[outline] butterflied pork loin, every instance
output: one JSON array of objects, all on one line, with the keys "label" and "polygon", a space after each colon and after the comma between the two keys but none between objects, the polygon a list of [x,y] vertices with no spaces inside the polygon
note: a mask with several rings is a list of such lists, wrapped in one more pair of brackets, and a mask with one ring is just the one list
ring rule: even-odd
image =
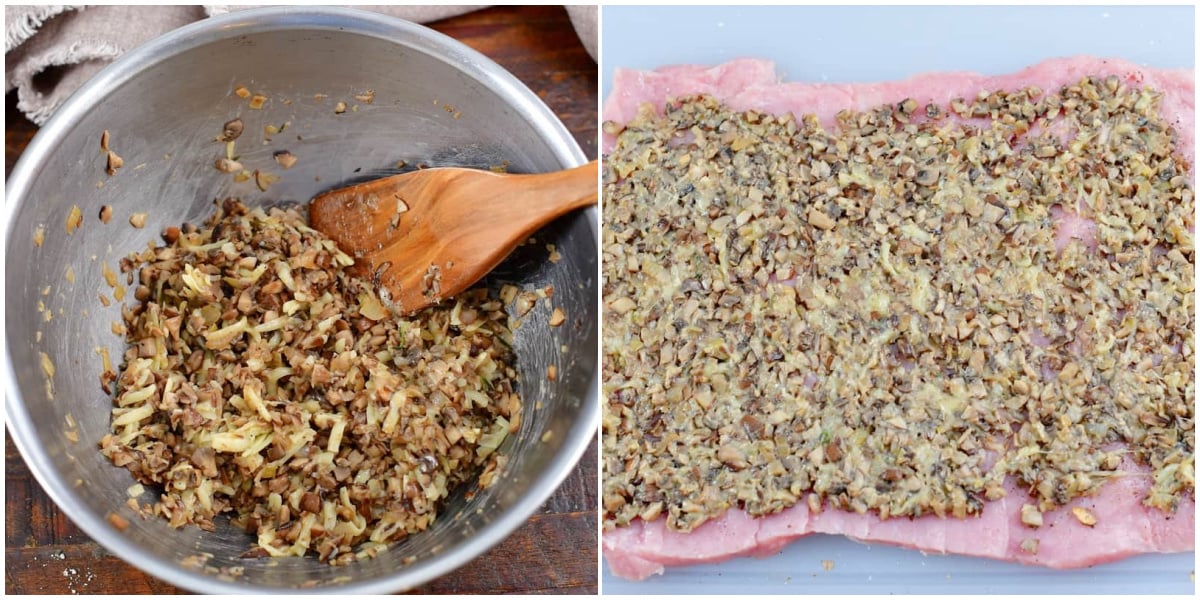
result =
[{"label": "butterflied pork loin", "polygon": [[814,533],[840,534],[861,541],[1064,568],[1094,565],[1137,554],[1194,550],[1194,99],[1192,72],[1148,69],[1123,61],[1081,57],[1051,60],[1010,75],[932,74],[877,85],[780,83],[771,62],[743,59],[714,67],[680,66],[649,72],[618,70],[604,108],[604,534],[604,555],[614,575],[639,580],[674,566],[772,554],[792,540]]}]

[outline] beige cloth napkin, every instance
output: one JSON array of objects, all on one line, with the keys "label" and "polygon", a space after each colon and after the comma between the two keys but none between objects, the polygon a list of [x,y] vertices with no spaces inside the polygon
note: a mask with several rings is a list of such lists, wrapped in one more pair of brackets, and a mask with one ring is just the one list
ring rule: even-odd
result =
[{"label": "beige cloth napkin", "polygon": [[[6,61],[5,70],[6,94],[16,88],[18,97],[17,107],[35,123],[42,125],[69,96],[105,66],[130,49],[171,30],[203,18],[252,7],[225,5],[188,6],[52,6],[5,6]],[[356,6],[416,22],[427,22],[459,15],[481,8],[481,6],[443,5],[435,6]],[[568,14],[585,47],[594,59],[596,55],[597,33],[597,8],[593,6],[567,6]]]}]

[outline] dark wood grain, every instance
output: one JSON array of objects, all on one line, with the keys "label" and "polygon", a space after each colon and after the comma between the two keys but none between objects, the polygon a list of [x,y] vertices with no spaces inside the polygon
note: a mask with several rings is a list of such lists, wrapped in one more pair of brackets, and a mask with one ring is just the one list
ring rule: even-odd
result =
[{"label": "dark wood grain", "polygon": [[[563,484],[527,523],[503,542],[465,566],[411,592],[425,594],[521,593],[526,594],[595,594],[597,590],[597,444],[594,440],[584,457]],[[146,574],[109,553],[72,524],[38,485],[10,438],[5,443],[5,592],[9,594],[174,594],[186,592]],[[430,24],[433,28],[462,41],[505,67],[541,97],[566,125],[590,160],[597,158],[597,68],[577,38],[564,10],[557,6],[536,7],[497,7]],[[16,109],[15,92],[6,96],[5,173],[9,173],[38,128]]]}]

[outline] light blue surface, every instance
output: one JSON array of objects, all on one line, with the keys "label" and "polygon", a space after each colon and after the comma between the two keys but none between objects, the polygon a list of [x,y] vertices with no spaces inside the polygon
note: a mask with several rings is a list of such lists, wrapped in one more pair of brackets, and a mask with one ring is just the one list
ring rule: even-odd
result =
[{"label": "light blue surface", "polygon": [[713,64],[744,56],[773,59],[787,81],[867,82],[901,78],[923,72],[969,70],[991,75],[1011,72],[1046,58],[1087,54],[1104,57],[1121,57],[1140,64],[1165,68],[1194,67],[1194,7],[747,7],[602,7],[602,94],[611,88],[612,70],[617,67],[648,69],[671,64]]},{"label": "light blue surface", "polygon": [[[902,78],[923,72],[969,70],[987,74],[1008,73],[1050,57],[1080,55],[1119,57],[1144,65],[1166,68],[1194,67],[1194,7],[603,7],[602,12],[602,94],[607,94],[615,67],[646,69],[672,64],[713,64],[744,56],[772,59],[786,81],[867,82]],[[613,577],[604,564],[601,586],[604,594],[642,594],[705,593],[739,595],[758,592],[793,594],[824,593],[887,594],[891,593],[1194,594],[1195,553],[1142,556],[1087,569],[1060,571],[957,556],[927,556],[912,550],[859,544],[840,537],[816,535],[794,542],[774,557],[737,559],[720,564],[668,569],[666,575],[635,583]],[[830,572],[822,568],[824,560],[834,561]]]},{"label": "light blue surface", "polygon": [[[1096,567],[1064,571],[961,556],[924,555],[916,551],[886,546],[860,544],[839,536],[813,535],[790,544],[778,554],[766,559],[740,558],[714,565],[668,568],[666,574],[635,583],[613,577],[603,565],[602,594],[719,594],[733,596],[761,593],[784,594],[1094,594],[1193,594],[1194,554],[1143,555]],[[831,561],[827,572],[823,561]]]}]

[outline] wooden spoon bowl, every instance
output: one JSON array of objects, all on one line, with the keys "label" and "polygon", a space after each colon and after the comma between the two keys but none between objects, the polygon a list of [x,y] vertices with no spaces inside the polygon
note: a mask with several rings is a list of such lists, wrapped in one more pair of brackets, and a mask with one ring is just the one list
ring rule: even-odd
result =
[{"label": "wooden spoon bowl", "polygon": [[392,308],[407,315],[462,292],[482,278],[538,229],[570,211],[595,204],[598,196],[598,163],[594,161],[568,170],[541,174],[507,174],[467,168],[431,168],[383,178],[319,194],[310,202],[310,226],[332,238],[341,249],[356,260],[349,272],[372,281]]}]

